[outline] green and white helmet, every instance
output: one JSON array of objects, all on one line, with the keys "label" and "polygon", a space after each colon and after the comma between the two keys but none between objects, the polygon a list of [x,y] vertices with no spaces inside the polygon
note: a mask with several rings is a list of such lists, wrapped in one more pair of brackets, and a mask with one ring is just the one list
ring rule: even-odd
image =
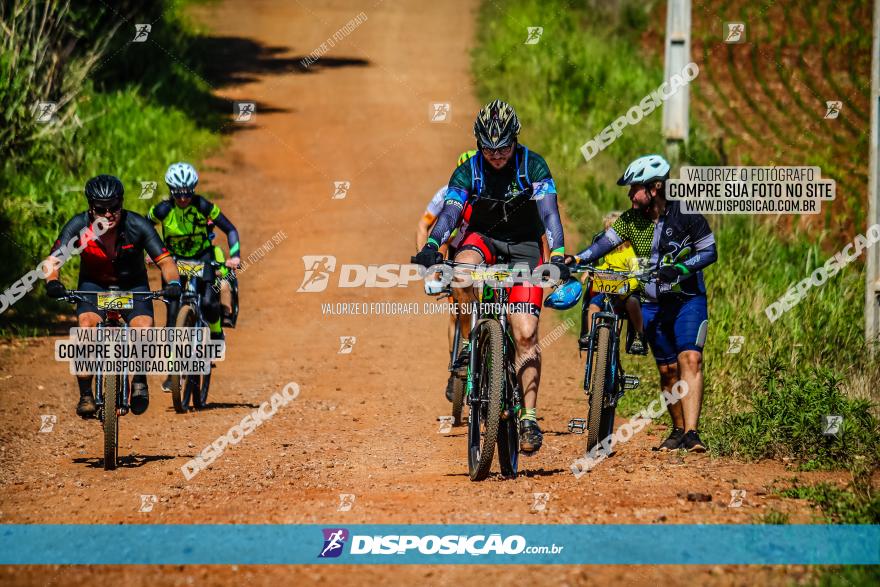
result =
[{"label": "green and white helmet", "polygon": [[647,184],[653,181],[664,181],[669,178],[670,167],[669,163],[660,155],[653,154],[640,157],[630,163],[623,175],[618,179],[617,184],[621,186],[637,184],[642,185]]},{"label": "green and white helmet", "polygon": [[513,143],[516,139],[521,127],[517,116],[512,106],[504,101],[496,99],[483,107],[478,114],[474,126],[474,134],[477,140],[478,147],[495,149],[504,147]]}]

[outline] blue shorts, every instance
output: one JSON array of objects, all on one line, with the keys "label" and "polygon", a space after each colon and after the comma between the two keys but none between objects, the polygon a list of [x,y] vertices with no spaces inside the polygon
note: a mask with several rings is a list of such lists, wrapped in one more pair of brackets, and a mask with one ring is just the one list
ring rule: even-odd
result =
[{"label": "blue shorts", "polygon": [[[615,311],[620,312],[624,311],[627,297],[616,296],[612,296],[612,307]],[[603,300],[606,294],[600,293],[596,293],[590,300],[590,304],[602,308],[603,306]]]},{"label": "blue shorts", "polygon": [[664,296],[659,303],[649,302],[642,302],[642,311],[645,334],[657,364],[666,365],[677,362],[678,354],[684,351],[693,351],[702,352],[706,340],[708,325],[707,302],[705,294],[690,297],[676,296]]}]

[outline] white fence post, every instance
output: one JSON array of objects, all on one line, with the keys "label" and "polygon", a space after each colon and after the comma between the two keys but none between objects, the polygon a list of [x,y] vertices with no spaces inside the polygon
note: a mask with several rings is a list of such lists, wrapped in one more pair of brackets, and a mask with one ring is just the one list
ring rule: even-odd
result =
[{"label": "white fence post", "polygon": [[[867,227],[880,222],[880,157],[880,146],[878,142],[880,138],[880,70],[880,19],[880,0],[875,0],[874,6],[871,81],[871,117],[869,187],[869,206]],[[877,343],[880,336],[880,304],[877,299],[880,294],[880,246],[868,247],[866,254],[866,280],[865,325],[866,342],[876,350],[876,346],[870,343]]]},{"label": "white fence post", "polygon": [[[668,81],[673,74],[681,72],[690,61],[691,15],[691,0],[668,0],[665,48],[665,66],[664,79]],[[680,144],[687,143],[689,131],[689,86],[685,85],[677,91],[675,95],[664,102],[663,119],[663,134],[666,140],[667,152],[673,165],[678,164]]]}]

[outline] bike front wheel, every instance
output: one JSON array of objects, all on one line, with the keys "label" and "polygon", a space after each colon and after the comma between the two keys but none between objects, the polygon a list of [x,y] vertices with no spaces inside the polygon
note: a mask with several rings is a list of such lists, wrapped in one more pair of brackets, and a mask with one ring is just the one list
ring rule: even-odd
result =
[{"label": "bike front wheel", "polygon": [[[180,413],[185,413],[188,409],[191,392],[192,387],[189,382],[189,376],[181,374],[170,374],[171,384],[171,391],[172,401],[175,412]],[[195,312],[192,306],[188,305],[183,305],[180,309],[176,321],[175,326],[179,328],[191,328],[195,326],[196,319]]]},{"label": "bike front wheel", "polygon": [[207,408],[207,400],[211,377],[210,371],[207,375],[193,375],[189,376],[190,380],[192,383],[192,391],[191,393],[194,407],[201,410]]},{"label": "bike front wheel", "polygon": [[500,426],[503,396],[504,377],[503,333],[500,322],[488,319],[477,322],[474,348],[472,352],[476,352],[476,372],[472,374],[473,382],[472,395],[469,400],[470,410],[468,430],[469,458],[469,476],[472,481],[479,481],[486,478],[490,471]]},{"label": "bike front wheel", "polygon": [[593,361],[588,391],[589,403],[587,444],[585,452],[589,453],[601,440],[600,435],[603,411],[603,406],[610,384],[610,368],[612,364],[611,349],[611,336],[612,332],[611,325],[607,323],[598,323],[595,335],[597,340],[595,349],[593,353]]},{"label": "bike front wheel", "polygon": [[121,393],[121,376],[105,374],[100,376],[103,394],[104,467],[105,470],[115,470],[117,466],[118,450],[119,423],[117,407],[118,394]]}]

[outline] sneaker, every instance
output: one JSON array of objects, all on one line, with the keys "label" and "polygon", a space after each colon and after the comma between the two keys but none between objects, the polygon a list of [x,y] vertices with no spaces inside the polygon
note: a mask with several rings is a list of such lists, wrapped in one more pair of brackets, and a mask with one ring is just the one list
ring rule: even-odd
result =
[{"label": "sneaker", "polygon": [[584,351],[589,349],[589,333],[583,335],[578,339],[579,350]]},{"label": "sneaker", "polygon": [[452,368],[460,375],[465,376],[468,364],[470,351],[470,344],[469,340],[463,340],[460,346],[458,356]]},{"label": "sneaker", "polygon": [[705,453],[707,450],[707,446],[700,438],[696,430],[690,430],[685,434],[680,447],[683,448],[690,452],[701,453]]},{"label": "sneaker", "polygon": [[537,422],[533,420],[520,420],[520,448],[522,452],[529,453],[537,452],[542,446],[543,435]]},{"label": "sneaker", "polygon": [[223,312],[222,319],[221,323],[223,327],[227,327],[230,328],[234,327],[233,320],[233,316],[231,311],[227,311],[224,307]]},{"label": "sneaker", "polygon": [[685,431],[681,428],[674,427],[668,438],[659,446],[653,449],[655,451],[670,451],[682,448],[682,443],[685,436]]},{"label": "sneaker", "polygon": [[636,355],[647,355],[647,347],[645,339],[643,333],[635,333],[634,338],[629,350],[629,354]]},{"label": "sneaker", "polygon": [[132,389],[130,403],[131,412],[135,415],[141,415],[147,410],[149,402],[149,396],[147,384],[143,382],[134,382],[132,385]]},{"label": "sneaker", "polygon": [[76,408],[76,414],[84,419],[93,418],[95,415],[97,410],[97,406],[94,398],[90,392],[89,394],[81,396]]},{"label": "sneaker", "polygon": [[170,393],[172,389],[172,378],[170,374],[163,382],[161,385],[161,390],[162,388],[163,392]]}]

